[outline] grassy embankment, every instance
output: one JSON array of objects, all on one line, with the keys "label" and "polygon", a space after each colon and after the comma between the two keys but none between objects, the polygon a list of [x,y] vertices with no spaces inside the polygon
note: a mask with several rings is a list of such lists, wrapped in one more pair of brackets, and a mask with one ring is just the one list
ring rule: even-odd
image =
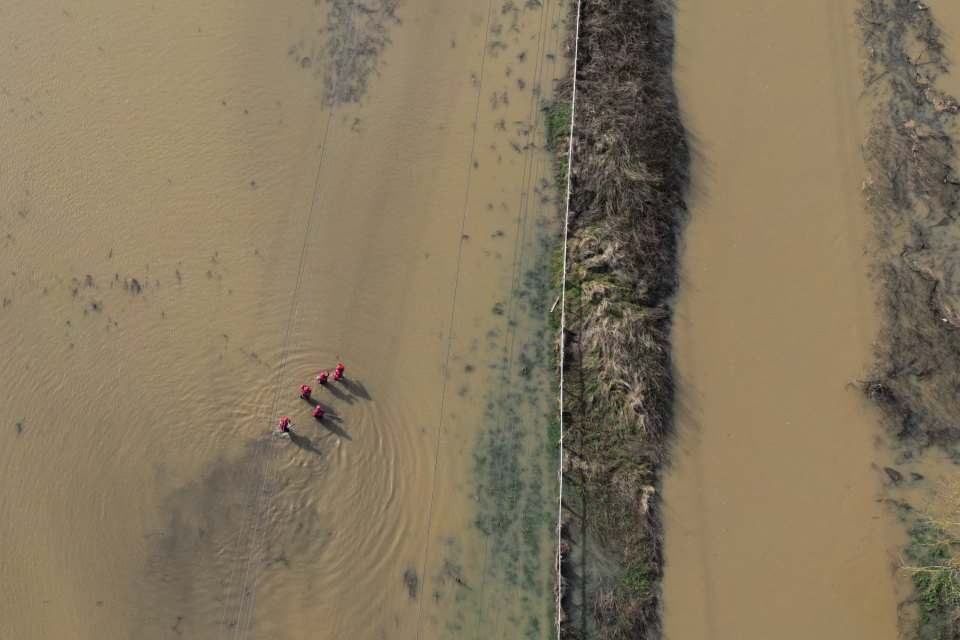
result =
[{"label": "grassy embankment", "polygon": [[[658,599],[662,565],[661,530],[656,489],[665,455],[673,401],[669,343],[670,299],[677,286],[678,234],[686,213],[683,196],[687,180],[688,154],[672,83],[673,5],[665,0],[587,0],[582,5],[568,252],[565,352],[565,480],[568,491],[564,506],[564,638],[649,638],[659,635]],[[558,157],[558,174],[565,183],[570,78],[547,113],[548,134]],[[555,270],[558,283],[563,269],[558,257]]]},{"label": "grassy embankment", "polygon": [[[881,331],[875,347],[876,362],[862,384],[863,391],[884,410],[892,437],[903,449],[905,459],[927,447],[940,447],[956,459],[960,454],[960,316],[957,311],[960,294],[960,273],[955,258],[960,247],[958,222],[960,193],[952,135],[956,133],[957,102],[936,88],[937,79],[949,70],[940,33],[929,10],[921,2],[901,0],[865,0],[857,16],[867,45],[866,91],[878,104],[864,151],[870,175],[864,189],[875,216],[878,260],[873,271],[880,283]],[[944,519],[920,513],[903,504],[903,514],[911,529],[911,541],[904,553],[904,567],[913,580],[918,621],[908,633],[919,638],[960,638],[960,514],[960,502],[949,490],[939,494]]]}]

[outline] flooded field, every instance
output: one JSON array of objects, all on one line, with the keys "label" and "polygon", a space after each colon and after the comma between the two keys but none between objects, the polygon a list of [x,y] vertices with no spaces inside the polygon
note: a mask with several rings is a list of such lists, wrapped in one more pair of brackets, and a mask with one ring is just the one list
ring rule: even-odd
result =
[{"label": "flooded field", "polygon": [[878,320],[866,251],[870,222],[860,189],[865,171],[859,145],[866,134],[866,107],[857,101],[861,92],[859,32],[854,20],[855,2],[775,5],[747,0],[722,5],[688,0],[678,2],[676,72],[680,102],[693,150],[690,223],[685,235],[682,279],[674,326],[678,433],[671,468],[664,481],[665,554],[664,627],[667,638],[897,638],[897,604],[910,592],[894,575],[897,553],[905,535],[879,499],[886,457],[877,447],[879,415],[852,385],[871,361]]},{"label": "flooded field", "polygon": [[[0,160],[0,553],[0,634],[5,638],[543,638],[551,635],[556,476],[547,430],[554,397],[548,361],[549,259],[557,222],[552,162],[545,150],[541,107],[562,69],[562,2],[444,3],[428,0],[230,3],[223,1],[118,4],[101,1],[79,4],[12,2],[1,8],[0,125],[8,150]],[[328,416],[316,424],[296,388],[341,360],[347,381],[315,391]],[[295,423],[289,441],[271,433],[283,413]]]}]

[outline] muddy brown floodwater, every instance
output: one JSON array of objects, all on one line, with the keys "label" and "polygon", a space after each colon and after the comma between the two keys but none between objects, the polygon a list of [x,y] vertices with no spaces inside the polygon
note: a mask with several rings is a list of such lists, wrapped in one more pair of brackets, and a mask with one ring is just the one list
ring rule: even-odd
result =
[{"label": "muddy brown floodwater", "polygon": [[[346,1],[117,3],[100,0],[82,3],[8,1],[0,10],[0,124],[6,151],[0,159],[0,561],[0,635],[4,638],[543,638],[551,635],[556,476],[547,431],[554,395],[548,362],[549,258],[557,222],[551,157],[545,150],[541,107],[561,70],[563,2]],[[315,424],[296,388],[339,360],[346,364],[346,381],[314,393],[330,413]],[[271,435],[281,413],[295,422],[290,441]]]},{"label": "muddy brown floodwater", "polygon": [[693,151],[690,223],[685,233],[682,280],[674,327],[678,433],[673,466],[664,481],[666,571],[663,589],[665,636],[671,640],[769,638],[897,638],[897,603],[907,592],[894,576],[897,549],[902,542],[899,526],[878,500],[884,454],[875,448],[879,415],[850,384],[869,363],[878,321],[865,252],[870,224],[859,189],[865,172],[859,150],[866,126],[858,96],[862,87],[854,2],[772,3],[744,0],[725,3],[678,1],[676,71],[679,96]]}]

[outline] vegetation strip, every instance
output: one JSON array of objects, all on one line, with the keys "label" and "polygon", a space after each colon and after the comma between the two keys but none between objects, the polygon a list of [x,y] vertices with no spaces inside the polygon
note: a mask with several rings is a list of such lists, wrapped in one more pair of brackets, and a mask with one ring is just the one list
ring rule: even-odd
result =
[{"label": "vegetation strip", "polygon": [[[573,22],[573,58],[570,76],[570,98],[569,103],[555,99],[546,111],[547,144],[556,151],[560,148],[556,144],[562,142],[564,129],[567,136],[566,163],[556,163],[558,185],[562,165],[565,185],[564,194],[564,213],[561,252],[562,256],[560,308],[559,342],[559,372],[558,433],[556,439],[558,451],[558,515],[556,527],[557,540],[555,574],[556,619],[555,628],[558,640],[562,637],[564,616],[562,583],[563,579],[564,519],[563,497],[564,475],[564,405],[565,401],[564,388],[566,309],[569,227],[572,183],[570,158],[572,154],[575,126],[577,76],[579,45],[581,0],[576,0]],[[567,91],[560,91],[561,99]]]},{"label": "vegetation strip", "polygon": [[[960,380],[960,272],[955,257],[960,246],[956,232],[960,183],[955,166],[956,99],[937,89],[937,79],[949,71],[941,34],[928,8],[922,2],[901,0],[864,0],[857,15],[866,47],[865,92],[878,103],[864,150],[870,176],[863,186],[876,221],[877,260],[873,273],[880,283],[881,331],[875,347],[876,362],[861,383],[862,390],[884,410],[889,428],[906,461],[924,448],[939,447],[955,460],[960,452],[960,406],[956,401]],[[907,503],[897,502],[910,527],[911,541],[903,553],[903,565],[913,580],[916,623],[909,612],[902,623],[911,628],[907,636],[922,638],[960,638],[960,501],[950,486],[936,495],[946,517],[937,518],[914,511]],[[891,468],[886,471],[895,485],[905,474]]]},{"label": "vegetation strip", "polygon": [[[566,427],[563,472],[568,491],[563,508],[562,638],[651,638],[659,635],[659,582],[662,571],[661,524],[656,501],[660,467],[665,461],[673,398],[669,345],[670,299],[678,283],[678,235],[685,216],[684,192],[687,184],[688,154],[672,82],[673,5],[665,0],[588,0],[581,5],[576,130],[573,134],[569,231],[565,287],[563,344],[563,416]],[[569,108],[573,80],[568,77],[548,112],[547,123],[552,145],[558,153],[558,175],[566,175]],[[555,275],[562,281],[564,270],[558,255]]]}]

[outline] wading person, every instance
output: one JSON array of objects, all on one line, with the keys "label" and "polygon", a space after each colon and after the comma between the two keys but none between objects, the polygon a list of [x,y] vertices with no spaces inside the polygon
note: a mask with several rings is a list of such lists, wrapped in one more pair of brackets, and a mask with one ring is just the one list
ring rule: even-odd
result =
[{"label": "wading person", "polygon": [[305,400],[309,400],[312,393],[311,387],[307,385],[302,385],[300,388],[301,394],[301,398]]},{"label": "wading person", "polygon": [[320,420],[324,417],[325,411],[321,405],[317,404],[312,414],[315,419]]},{"label": "wading person", "polygon": [[282,416],[279,421],[278,429],[282,433],[289,433],[289,427],[291,423],[290,418],[286,416]]},{"label": "wading person", "polygon": [[322,371],[316,378],[317,382],[322,385],[326,384],[329,377],[329,371]]},{"label": "wading person", "polygon": [[341,363],[339,363],[336,368],[334,374],[334,380],[338,381],[342,379],[344,374],[345,366]]}]

